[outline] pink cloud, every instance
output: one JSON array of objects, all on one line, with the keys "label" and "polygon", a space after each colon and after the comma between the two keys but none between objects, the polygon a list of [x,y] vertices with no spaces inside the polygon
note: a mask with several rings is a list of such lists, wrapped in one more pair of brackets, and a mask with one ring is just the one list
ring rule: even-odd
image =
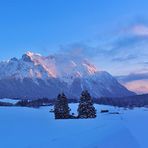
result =
[{"label": "pink cloud", "polygon": [[136,92],[138,94],[143,94],[148,93],[148,80],[146,79],[144,80],[137,80],[130,82],[128,82],[124,84],[123,85],[130,90]]},{"label": "pink cloud", "polygon": [[133,28],[131,30],[132,33],[136,35],[143,36],[148,36],[148,26],[144,25],[137,25],[133,26]]},{"label": "pink cloud", "polygon": [[136,25],[132,25],[128,27],[123,29],[124,30],[120,31],[126,35],[130,35],[143,36],[148,36],[148,25],[140,24],[134,24]]}]

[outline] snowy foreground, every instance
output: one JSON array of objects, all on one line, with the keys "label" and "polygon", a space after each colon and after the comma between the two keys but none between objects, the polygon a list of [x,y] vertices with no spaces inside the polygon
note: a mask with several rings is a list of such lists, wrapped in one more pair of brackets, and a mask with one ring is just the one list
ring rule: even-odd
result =
[{"label": "snowy foreground", "polygon": [[[54,120],[53,114],[48,111],[53,107],[43,107],[39,109],[28,108],[18,107],[0,107],[0,148],[148,148],[148,139],[147,141],[148,133],[148,109],[144,108],[136,108],[132,110],[125,110],[122,108],[117,108],[106,106],[100,105],[96,105],[96,109],[98,110],[98,117],[95,119],[88,119],[78,120],[74,119],[66,120]],[[117,111],[121,114],[111,114],[107,113],[101,114],[100,111],[102,109],[108,109],[112,112]],[[72,112],[75,112],[77,108],[77,104],[71,104]]]}]

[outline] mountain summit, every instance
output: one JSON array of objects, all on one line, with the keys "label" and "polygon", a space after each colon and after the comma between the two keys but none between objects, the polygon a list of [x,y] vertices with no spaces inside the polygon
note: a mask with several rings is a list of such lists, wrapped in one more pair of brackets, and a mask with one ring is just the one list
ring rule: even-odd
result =
[{"label": "mountain summit", "polygon": [[104,71],[98,71],[96,67],[85,59],[79,59],[75,57],[70,57],[65,55],[57,54],[59,55],[43,56],[32,52],[28,52],[23,55],[21,59],[13,58],[8,61],[0,63],[0,98],[6,97],[13,98],[29,98],[33,99],[46,97],[51,98],[56,97],[59,92],[65,92],[68,97],[73,98],[78,98],[82,90],[86,89],[90,92],[93,97],[101,97],[99,96],[114,97],[129,96],[134,94],[121,85],[117,80],[108,73]]}]

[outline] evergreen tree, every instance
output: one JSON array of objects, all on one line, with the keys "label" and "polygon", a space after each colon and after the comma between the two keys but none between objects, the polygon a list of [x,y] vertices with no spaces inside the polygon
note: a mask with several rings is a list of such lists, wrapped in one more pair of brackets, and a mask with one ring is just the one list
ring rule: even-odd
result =
[{"label": "evergreen tree", "polygon": [[93,101],[90,95],[86,89],[85,92],[84,90],[81,94],[80,101],[78,108],[78,118],[95,118],[96,116],[96,110],[94,106],[93,105]]},{"label": "evergreen tree", "polygon": [[70,118],[70,109],[68,105],[68,101],[64,93],[60,94],[59,94],[57,98],[55,103],[54,108],[55,119],[65,119]]}]

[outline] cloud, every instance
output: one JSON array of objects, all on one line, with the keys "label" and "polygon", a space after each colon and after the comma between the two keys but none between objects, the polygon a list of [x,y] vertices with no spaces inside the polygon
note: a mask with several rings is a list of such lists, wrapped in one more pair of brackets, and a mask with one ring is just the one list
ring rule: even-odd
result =
[{"label": "cloud", "polygon": [[124,30],[125,32],[126,33],[137,36],[148,36],[148,25],[144,24],[136,24],[134,25],[129,27]]},{"label": "cloud", "polygon": [[[60,52],[69,56],[81,59],[85,59],[84,58],[88,59],[98,67],[98,69],[103,68],[101,69],[106,70],[110,72],[114,75],[127,74],[134,72],[139,71],[144,69],[146,65],[145,61],[147,61],[148,53],[148,27],[147,23],[139,22],[141,23],[137,22],[135,23],[129,24],[126,26],[120,26],[120,30],[116,31],[109,37],[102,41],[103,40],[97,40],[90,42],[81,42],[65,45],[61,45],[60,48]],[[148,70],[145,70],[145,72],[148,72]]]},{"label": "cloud", "polygon": [[85,43],[74,43],[72,44],[64,45],[60,46],[60,50],[59,52],[63,54],[67,54],[66,55],[74,58],[75,56],[75,58],[84,59],[86,59],[84,58],[92,60],[95,59],[96,57],[100,57],[99,58],[107,54],[105,50],[98,47],[99,46],[95,46]]},{"label": "cloud", "polygon": [[113,57],[112,61],[117,62],[123,62],[135,59],[138,57],[134,55],[129,55],[127,56],[123,57],[125,56],[114,58]]},{"label": "cloud", "polygon": [[138,94],[147,94],[148,92],[148,79],[144,80],[137,80],[130,82],[129,82],[123,85],[125,86],[125,87],[132,91],[137,93]]},{"label": "cloud", "polygon": [[120,82],[125,83],[137,80],[143,80],[147,79],[148,81],[148,73],[135,73],[131,74],[123,76],[117,76],[117,78]]},{"label": "cloud", "polygon": [[[137,64],[139,68],[139,65],[143,66],[141,67],[142,69],[145,65],[142,63],[147,60],[148,54],[148,25],[146,24],[142,24],[136,23],[138,24],[133,24],[126,27],[121,28],[122,31],[118,31],[121,33],[117,33],[117,37],[111,42],[108,44],[111,44],[110,49],[108,52],[107,56],[111,56],[109,57],[112,61],[113,62],[118,64],[123,63],[127,64],[127,62],[130,62],[131,65],[132,63],[134,67],[137,68]],[[129,66],[128,64],[127,68]]]},{"label": "cloud", "polygon": [[[61,45],[60,48],[60,52],[68,55],[71,56],[79,57],[80,59],[80,57],[85,58],[83,57],[88,57],[88,55],[89,55],[91,50],[94,50],[92,49],[94,48],[89,45],[87,45],[83,43],[74,43],[66,45]],[[93,53],[92,51],[91,55]]]},{"label": "cloud", "polygon": [[135,92],[139,94],[148,93],[148,73],[134,73],[136,74],[131,74],[123,76],[120,76],[116,77],[121,84],[122,84],[130,90]]},{"label": "cloud", "polygon": [[[68,55],[66,56],[70,56],[81,59],[86,58],[96,65],[98,69],[105,70],[111,73],[111,74],[119,76],[120,75],[125,75],[121,77],[117,77],[120,82],[124,85],[131,90],[141,93],[148,92],[148,84],[147,86],[148,78],[148,59],[147,61],[148,55],[148,23],[146,22],[140,22],[136,21],[136,22],[129,24],[125,26],[120,26],[120,29],[116,32],[112,33],[109,37],[104,39],[103,41],[98,38],[99,39],[95,41],[95,44],[91,44],[87,42],[82,42],[70,44],[68,45],[60,46],[60,52]],[[102,41],[101,45],[100,41]]]},{"label": "cloud", "polygon": [[148,66],[148,62],[143,62],[144,65]]}]

